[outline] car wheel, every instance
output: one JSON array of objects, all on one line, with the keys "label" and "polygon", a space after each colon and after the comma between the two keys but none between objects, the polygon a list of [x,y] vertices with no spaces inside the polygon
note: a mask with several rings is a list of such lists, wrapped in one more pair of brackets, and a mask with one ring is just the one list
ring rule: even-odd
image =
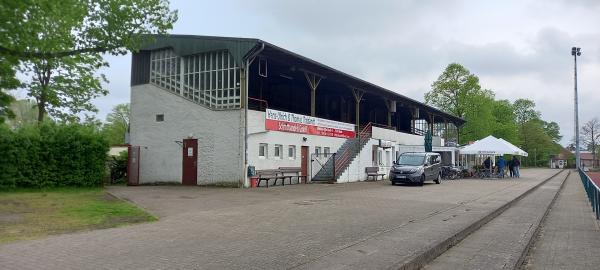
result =
[{"label": "car wheel", "polygon": [[436,184],[441,184],[442,180],[441,174],[438,174],[437,179],[435,181]]},{"label": "car wheel", "polygon": [[391,180],[391,185],[396,185],[396,182],[392,181]]},{"label": "car wheel", "polygon": [[418,184],[419,186],[423,186],[426,179],[425,175],[423,174],[421,177],[420,182]]}]

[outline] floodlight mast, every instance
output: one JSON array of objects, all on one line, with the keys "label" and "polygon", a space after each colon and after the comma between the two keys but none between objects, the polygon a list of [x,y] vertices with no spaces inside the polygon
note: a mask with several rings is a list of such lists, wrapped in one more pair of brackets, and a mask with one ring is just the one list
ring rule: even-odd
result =
[{"label": "floodlight mast", "polygon": [[575,129],[576,159],[576,168],[579,169],[581,164],[580,155],[580,148],[579,133],[578,110],[578,100],[577,77],[577,56],[581,56],[581,48],[577,47],[572,47],[571,53],[574,58],[574,113]]}]

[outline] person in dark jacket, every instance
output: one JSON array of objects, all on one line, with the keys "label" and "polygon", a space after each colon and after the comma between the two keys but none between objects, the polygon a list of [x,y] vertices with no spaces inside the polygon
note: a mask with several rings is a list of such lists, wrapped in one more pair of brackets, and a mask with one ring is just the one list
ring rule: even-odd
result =
[{"label": "person in dark jacket", "polygon": [[484,171],[486,177],[490,177],[491,171],[491,161],[490,157],[487,157],[483,163]]},{"label": "person in dark jacket", "polygon": [[520,160],[515,156],[513,156],[513,165],[514,175],[516,178],[520,178]]},{"label": "person in dark jacket", "polygon": [[513,159],[509,159],[508,162],[509,173],[511,178],[514,177],[514,164]]}]

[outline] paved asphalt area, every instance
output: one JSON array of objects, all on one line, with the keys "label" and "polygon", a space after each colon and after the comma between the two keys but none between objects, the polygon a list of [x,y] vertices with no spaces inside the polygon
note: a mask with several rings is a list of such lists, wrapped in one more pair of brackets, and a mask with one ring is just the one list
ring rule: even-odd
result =
[{"label": "paved asphalt area", "polygon": [[578,173],[574,170],[567,180],[555,203],[550,210],[537,239],[530,251],[528,260],[525,269],[567,269],[571,270],[586,269],[600,269],[600,235],[600,227],[595,217],[587,197]]},{"label": "paved asphalt area", "polygon": [[[158,222],[94,231],[54,236],[39,240],[21,241],[0,246],[0,268],[5,269],[278,269],[301,268],[333,268],[328,258],[353,258],[353,267],[384,268],[413,255],[421,248],[453,234],[520,195],[559,171],[548,169],[523,169],[521,179],[489,180],[462,180],[446,181],[441,185],[427,184],[423,187],[409,186],[392,186],[386,181],[328,185],[319,184],[251,189],[235,189],[171,186],[109,187],[112,193],[135,203],[161,218]],[[387,240],[385,246],[377,246],[383,240]],[[381,258],[374,262],[366,258]]]},{"label": "paved asphalt area", "polygon": [[542,185],[514,204],[502,213],[428,264],[423,270],[466,269],[481,269],[492,270],[517,269],[521,266],[523,255],[527,250],[548,209],[556,197],[567,177],[568,171],[563,172]]}]

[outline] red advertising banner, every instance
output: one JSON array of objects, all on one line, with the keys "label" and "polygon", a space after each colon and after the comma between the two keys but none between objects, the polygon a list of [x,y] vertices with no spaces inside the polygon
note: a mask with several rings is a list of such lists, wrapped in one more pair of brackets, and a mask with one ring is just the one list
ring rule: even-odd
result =
[{"label": "red advertising banner", "polygon": [[354,125],[346,123],[297,114],[274,110],[266,109],[265,130],[272,130],[276,131],[297,133],[313,135],[346,138],[351,138],[355,137]]}]

